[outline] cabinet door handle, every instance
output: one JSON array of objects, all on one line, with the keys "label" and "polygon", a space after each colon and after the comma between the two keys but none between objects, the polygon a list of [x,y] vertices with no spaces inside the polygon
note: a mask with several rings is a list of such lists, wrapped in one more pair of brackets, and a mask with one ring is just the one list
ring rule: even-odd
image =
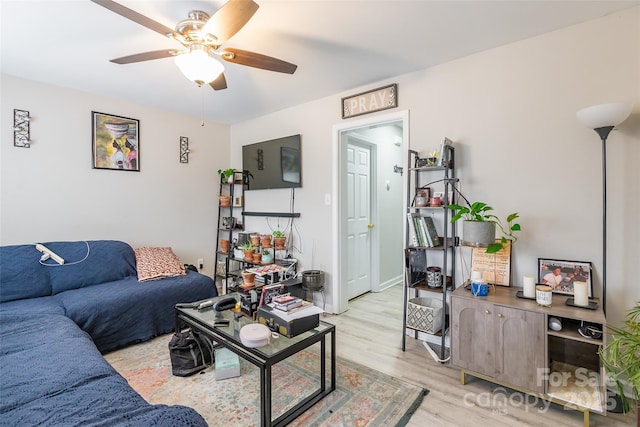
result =
[{"label": "cabinet door handle", "polygon": [[490,314],[490,312],[487,308],[487,310],[485,310],[485,314]]},{"label": "cabinet door handle", "polygon": [[502,312],[501,314],[500,312],[497,316],[497,317],[502,318],[503,316]]}]

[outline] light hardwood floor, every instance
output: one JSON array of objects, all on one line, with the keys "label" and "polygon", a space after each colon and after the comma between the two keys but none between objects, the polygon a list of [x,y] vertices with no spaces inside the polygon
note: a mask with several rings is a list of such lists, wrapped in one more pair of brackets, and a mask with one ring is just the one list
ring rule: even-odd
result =
[{"label": "light hardwood floor", "polygon": [[[350,302],[348,311],[339,315],[326,315],[323,320],[335,324],[337,330],[336,339],[337,355],[431,390],[407,425],[413,427],[436,426],[583,426],[583,413],[566,409],[558,405],[550,404],[479,379],[467,376],[467,385],[460,385],[460,372],[449,364],[441,364],[433,360],[420,341],[407,336],[406,352],[401,351],[402,329],[402,285],[397,285],[379,293],[369,293]],[[620,426],[635,425],[635,415],[627,416],[616,414],[605,416],[590,414],[590,426]]]}]

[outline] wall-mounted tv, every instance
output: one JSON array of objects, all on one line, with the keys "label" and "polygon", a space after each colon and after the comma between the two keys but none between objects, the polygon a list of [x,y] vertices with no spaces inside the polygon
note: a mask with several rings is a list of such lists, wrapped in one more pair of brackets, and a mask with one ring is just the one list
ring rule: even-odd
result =
[{"label": "wall-mounted tv", "polygon": [[243,146],[242,155],[243,169],[248,175],[248,190],[302,187],[301,176],[301,138],[299,134]]}]

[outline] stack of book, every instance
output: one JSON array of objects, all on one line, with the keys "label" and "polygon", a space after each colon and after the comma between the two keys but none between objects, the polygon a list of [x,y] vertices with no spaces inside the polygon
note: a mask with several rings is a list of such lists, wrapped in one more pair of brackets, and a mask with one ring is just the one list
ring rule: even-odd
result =
[{"label": "stack of book", "polygon": [[290,295],[284,295],[273,299],[271,307],[276,310],[290,314],[296,313],[303,310],[313,306],[313,304],[300,298],[295,297]]},{"label": "stack of book", "polygon": [[413,246],[428,247],[435,247],[440,245],[440,241],[433,220],[430,216],[422,216],[417,213],[409,213],[407,214],[411,240]]},{"label": "stack of book", "polygon": [[273,303],[273,307],[279,310],[289,312],[289,311],[302,305],[303,300],[299,298],[289,295],[285,295],[274,298]]}]

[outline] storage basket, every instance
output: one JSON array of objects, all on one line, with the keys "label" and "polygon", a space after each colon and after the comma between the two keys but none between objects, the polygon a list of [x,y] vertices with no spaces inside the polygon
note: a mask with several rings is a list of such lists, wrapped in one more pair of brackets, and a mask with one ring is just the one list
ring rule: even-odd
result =
[{"label": "storage basket", "polygon": [[442,327],[442,301],[433,298],[419,297],[409,299],[407,306],[407,326],[417,330],[431,334],[434,334],[440,331]]}]

